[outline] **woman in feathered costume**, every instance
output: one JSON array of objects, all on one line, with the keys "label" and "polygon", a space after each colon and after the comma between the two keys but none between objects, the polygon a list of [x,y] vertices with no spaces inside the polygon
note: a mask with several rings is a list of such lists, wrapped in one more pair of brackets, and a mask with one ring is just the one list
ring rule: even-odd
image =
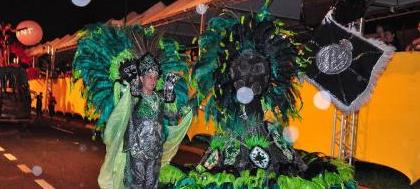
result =
[{"label": "woman in feathered costume", "polygon": [[[159,170],[161,166],[166,165],[175,154],[191,122],[192,114],[186,106],[186,102],[188,91],[183,73],[188,73],[188,69],[182,55],[178,54],[179,47],[177,43],[170,40],[158,39],[153,33],[153,28],[144,28],[138,26],[115,27],[102,25],[88,28],[83,37],[79,42],[73,66],[76,79],[82,78],[86,89],[86,96],[89,104],[93,106],[100,115],[98,122],[99,126],[104,125],[103,140],[106,145],[107,151],[100,173],[98,181],[101,188],[145,188],[150,189],[158,187]],[[162,52],[160,64],[156,58],[157,41]],[[178,126],[168,126],[176,123],[181,120]],[[158,86],[155,83],[165,83]],[[163,89],[163,95],[158,95]],[[158,78],[161,71],[163,76]],[[181,108],[186,111],[178,112]]]}]

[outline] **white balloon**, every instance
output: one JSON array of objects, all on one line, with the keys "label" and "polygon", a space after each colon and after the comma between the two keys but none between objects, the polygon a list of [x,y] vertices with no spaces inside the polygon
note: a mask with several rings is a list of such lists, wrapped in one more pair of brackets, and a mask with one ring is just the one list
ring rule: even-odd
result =
[{"label": "white balloon", "polygon": [[237,90],[237,92],[236,97],[239,102],[243,104],[247,104],[251,102],[253,100],[254,96],[254,94],[251,88],[247,87],[242,87]]},{"label": "white balloon", "polygon": [[323,110],[327,110],[329,107],[331,103],[331,98],[328,92],[326,91],[320,91],[316,93],[313,98],[313,102],[316,108]]},{"label": "white balloon", "polygon": [[73,4],[79,7],[83,7],[87,6],[90,2],[92,0],[71,0]]},{"label": "white balloon", "polygon": [[293,126],[289,126],[284,128],[282,133],[285,140],[291,143],[293,143],[297,140],[299,135],[299,131],[297,127]]},{"label": "white balloon", "polygon": [[197,13],[201,15],[205,14],[207,10],[209,7],[208,5],[202,3],[198,5],[197,4],[196,11]]}]

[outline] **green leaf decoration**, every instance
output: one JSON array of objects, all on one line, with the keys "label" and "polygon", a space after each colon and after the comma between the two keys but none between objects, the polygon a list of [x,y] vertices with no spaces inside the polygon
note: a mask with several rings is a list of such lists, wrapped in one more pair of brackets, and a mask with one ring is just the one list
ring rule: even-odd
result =
[{"label": "green leaf decoration", "polygon": [[179,169],[169,164],[162,167],[161,166],[159,178],[159,182],[165,184],[174,184],[179,181],[185,178],[186,176],[186,174],[184,173]]},{"label": "green leaf decoration", "polygon": [[268,147],[270,143],[268,139],[266,137],[258,135],[253,135],[251,136],[247,136],[249,137],[245,138],[245,144],[246,144],[248,148],[252,149],[254,147],[259,146],[263,148],[268,148]]}]

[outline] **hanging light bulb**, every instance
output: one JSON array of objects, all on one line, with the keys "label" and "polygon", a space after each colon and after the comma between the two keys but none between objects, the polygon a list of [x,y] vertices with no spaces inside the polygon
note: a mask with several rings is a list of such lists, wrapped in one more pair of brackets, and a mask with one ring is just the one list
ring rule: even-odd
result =
[{"label": "hanging light bulb", "polygon": [[204,15],[209,7],[208,5],[201,3],[200,4],[196,6],[196,12],[201,15]]}]

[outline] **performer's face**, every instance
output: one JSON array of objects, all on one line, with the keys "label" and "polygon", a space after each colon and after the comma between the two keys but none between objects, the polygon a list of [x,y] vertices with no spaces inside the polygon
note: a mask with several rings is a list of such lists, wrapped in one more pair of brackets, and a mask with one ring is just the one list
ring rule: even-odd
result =
[{"label": "performer's face", "polygon": [[143,89],[141,89],[145,92],[149,92],[153,91],[156,85],[156,82],[158,78],[158,75],[154,72],[150,72],[152,73],[148,73],[143,76],[140,76],[140,81],[141,79]]}]

